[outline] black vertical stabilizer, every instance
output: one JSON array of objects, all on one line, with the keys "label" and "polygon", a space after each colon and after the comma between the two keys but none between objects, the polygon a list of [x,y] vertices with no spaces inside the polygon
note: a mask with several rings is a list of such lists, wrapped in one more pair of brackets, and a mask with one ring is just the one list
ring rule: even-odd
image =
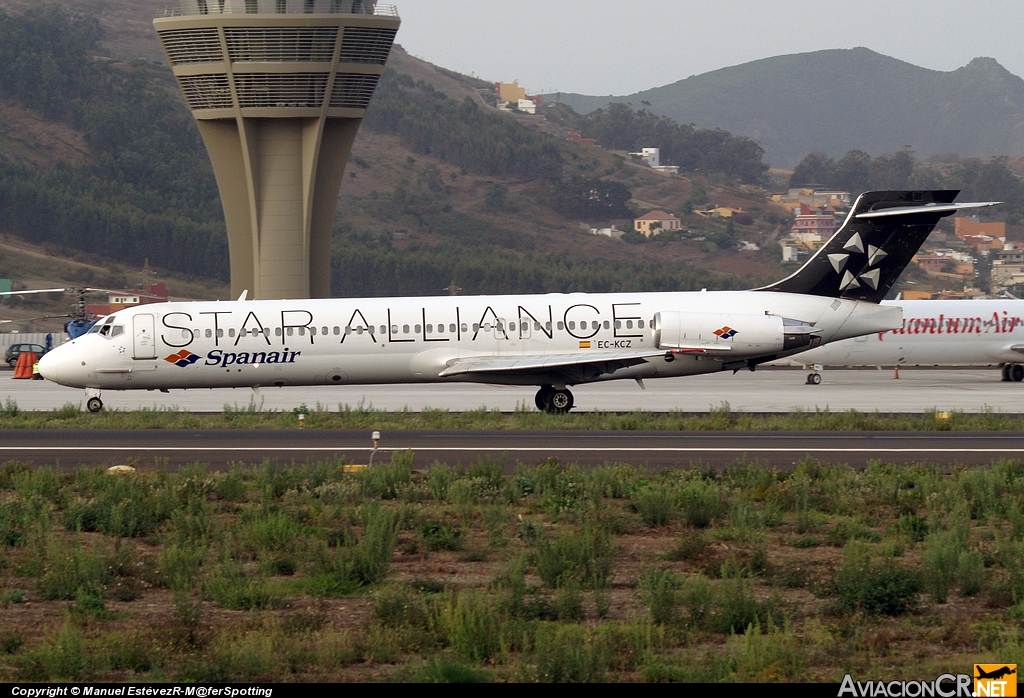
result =
[{"label": "black vertical stabilizer", "polygon": [[883,299],[940,219],[964,208],[993,205],[993,202],[973,204],[952,204],[959,190],[938,190],[934,191],[880,191],[863,193],[857,200],[843,225],[830,240],[795,273],[783,280],[757,290],[806,294],[860,300],[878,303]]}]

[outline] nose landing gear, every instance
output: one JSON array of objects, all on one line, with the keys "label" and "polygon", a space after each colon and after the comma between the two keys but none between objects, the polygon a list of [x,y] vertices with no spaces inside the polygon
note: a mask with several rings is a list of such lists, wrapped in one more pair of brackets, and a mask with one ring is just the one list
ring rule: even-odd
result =
[{"label": "nose landing gear", "polygon": [[103,407],[103,403],[100,397],[101,392],[97,389],[86,389],[87,400],[86,405],[90,413],[97,413],[101,411]]},{"label": "nose landing gear", "polygon": [[557,413],[561,414],[568,413],[574,405],[574,399],[572,393],[566,388],[555,388],[552,386],[542,386],[537,393],[535,397],[535,403],[538,409],[549,413]]}]

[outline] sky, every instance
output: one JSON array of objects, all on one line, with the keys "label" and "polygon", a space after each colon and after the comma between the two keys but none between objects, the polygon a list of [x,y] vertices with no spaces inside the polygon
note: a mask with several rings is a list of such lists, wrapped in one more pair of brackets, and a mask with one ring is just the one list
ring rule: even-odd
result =
[{"label": "sky", "polygon": [[923,67],[944,71],[955,70],[979,55],[993,58],[1017,76],[1024,76],[1024,5],[1018,0],[978,0],[974,2],[947,0],[836,0],[832,1],[782,0],[643,0],[480,0],[473,2],[449,0],[384,0],[397,6],[402,22],[397,41],[413,55],[443,67],[490,80],[509,82],[516,80],[531,93],[572,92],[595,95],[623,95],[666,84],[709,71],[772,56],[836,48],[864,47]]}]

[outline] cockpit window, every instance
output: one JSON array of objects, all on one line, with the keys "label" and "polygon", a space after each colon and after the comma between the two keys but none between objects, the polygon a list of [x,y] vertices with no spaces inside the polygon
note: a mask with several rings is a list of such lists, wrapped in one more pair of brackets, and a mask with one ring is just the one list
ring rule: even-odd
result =
[{"label": "cockpit window", "polygon": [[124,327],[121,325],[116,325],[112,327],[110,337],[116,337],[124,333]]},{"label": "cockpit window", "polygon": [[88,334],[92,334],[99,333],[102,325],[96,324],[88,331]]},{"label": "cockpit window", "polygon": [[105,324],[101,327],[99,334],[103,336],[108,336],[110,332],[111,328],[111,325]]}]

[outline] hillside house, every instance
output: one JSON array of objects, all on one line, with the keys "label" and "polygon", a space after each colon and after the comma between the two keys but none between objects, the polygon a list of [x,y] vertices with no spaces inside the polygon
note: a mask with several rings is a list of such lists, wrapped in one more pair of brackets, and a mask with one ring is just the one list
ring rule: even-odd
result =
[{"label": "hillside house", "polygon": [[805,234],[811,234],[820,236],[822,240],[828,240],[836,232],[836,224],[835,209],[824,206],[814,209],[806,204],[801,204],[791,229],[792,235]]},{"label": "hillside house", "polygon": [[681,230],[681,222],[679,218],[664,211],[657,210],[648,213],[634,220],[634,229],[648,238],[661,232],[667,230]]}]

